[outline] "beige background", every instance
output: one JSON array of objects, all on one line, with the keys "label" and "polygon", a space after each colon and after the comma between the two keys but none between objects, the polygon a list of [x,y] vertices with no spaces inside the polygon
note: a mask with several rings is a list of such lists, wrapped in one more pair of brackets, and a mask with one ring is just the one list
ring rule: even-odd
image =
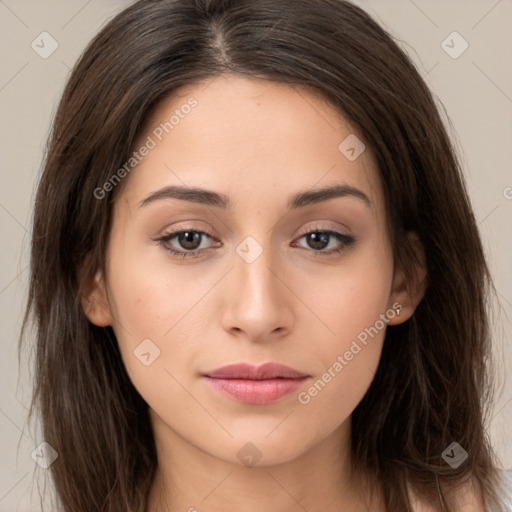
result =
[{"label": "beige background", "polygon": [[[27,266],[31,208],[44,145],[56,104],[70,69],[89,40],[113,15],[130,2],[107,0],[0,0],[0,48],[2,59],[0,74],[1,141],[0,206],[0,225],[2,241],[0,252],[0,336],[2,350],[0,360],[0,512],[8,511],[35,512],[41,509],[33,480],[46,472],[31,459],[31,453],[43,439],[26,425],[26,409],[30,396],[30,374],[26,368],[19,375],[17,360],[17,343],[28,278]],[[473,204],[487,251],[499,294],[501,313],[494,323],[500,393],[489,429],[490,435],[505,468],[512,468],[512,441],[510,433],[512,422],[512,331],[510,317],[512,310],[511,236],[512,202],[512,31],[512,2],[508,0],[462,0],[442,1],[420,0],[359,0],[359,4],[371,13],[394,34],[402,46],[412,57],[426,80],[446,109],[453,125],[453,135],[461,152]],[[42,32],[48,32],[58,43],[58,49],[46,59],[41,58],[30,45]],[[454,30],[461,34],[446,39],[452,53],[460,51],[467,40],[468,49],[454,60],[440,45]],[[21,362],[27,368],[26,356]]]}]

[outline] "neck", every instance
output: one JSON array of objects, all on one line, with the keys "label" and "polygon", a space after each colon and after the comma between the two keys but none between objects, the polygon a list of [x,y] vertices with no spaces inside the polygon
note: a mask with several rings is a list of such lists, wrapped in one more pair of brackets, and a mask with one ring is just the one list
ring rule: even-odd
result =
[{"label": "neck", "polygon": [[263,510],[278,510],[282,512],[301,512],[312,510],[321,510],[325,512],[359,512],[370,510],[377,512],[383,511],[381,490],[379,486],[352,471],[349,448],[350,432],[350,418],[319,444],[311,447],[292,460],[266,466],[261,464],[250,466],[218,458],[206,453],[176,434],[153,413],[153,427],[158,456],[158,468],[149,496],[147,512],[233,512],[241,510],[245,512],[259,512]]}]

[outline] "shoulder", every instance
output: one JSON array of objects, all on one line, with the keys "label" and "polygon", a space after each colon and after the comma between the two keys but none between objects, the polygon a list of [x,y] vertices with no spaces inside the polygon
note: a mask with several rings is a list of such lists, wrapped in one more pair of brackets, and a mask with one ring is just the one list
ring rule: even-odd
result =
[{"label": "shoulder", "polygon": [[[480,495],[476,488],[471,483],[467,483],[460,486],[453,496],[456,501],[456,508],[457,512],[487,512],[483,503]],[[423,502],[413,495],[411,497],[413,504],[413,508],[414,512],[436,512],[438,511],[431,506]]]},{"label": "shoulder", "polygon": [[[492,512],[485,508],[480,495],[475,486],[470,483],[468,483],[459,487],[455,495],[457,512]],[[500,501],[500,505],[499,512],[512,512],[512,469],[507,471],[499,470],[499,476],[500,480],[498,492]],[[429,505],[422,502],[412,492],[409,487],[409,492],[413,507],[414,512],[437,512]]]},{"label": "shoulder", "polygon": [[[457,512],[490,512],[485,507],[482,501],[479,493],[474,485],[469,483],[459,487],[455,497],[457,504]],[[512,469],[508,471],[499,471],[500,483],[498,491],[500,502],[499,512],[512,512]],[[414,512],[436,512],[432,507],[422,502],[415,497],[413,493],[410,493]]]}]

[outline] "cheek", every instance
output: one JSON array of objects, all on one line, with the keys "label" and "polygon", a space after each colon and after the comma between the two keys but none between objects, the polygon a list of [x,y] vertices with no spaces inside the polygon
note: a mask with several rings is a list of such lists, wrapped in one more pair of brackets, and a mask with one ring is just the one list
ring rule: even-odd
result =
[{"label": "cheek", "polygon": [[111,273],[110,286],[115,299],[115,308],[116,320],[115,333],[126,370],[134,386],[148,404],[156,410],[165,410],[178,411],[186,415],[188,410],[194,410],[194,404],[187,393],[182,390],[180,383],[184,381],[182,373],[185,368],[192,372],[197,348],[189,341],[195,337],[191,329],[206,328],[190,321],[193,316],[193,307],[208,290],[207,284],[197,284],[200,281],[181,278],[175,273],[169,278],[169,267],[166,275],[163,268],[142,264],[142,260],[127,258]]},{"label": "cheek", "polygon": [[315,337],[315,350],[310,354],[313,367],[319,370],[311,384],[298,395],[298,402],[328,428],[334,428],[349,416],[363,397],[372,381],[379,362],[388,321],[395,315],[388,309],[392,279],[392,260],[381,244],[359,252],[349,259],[344,267],[339,267],[329,275],[329,280],[307,279],[302,293],[309,289],[308,296],[322,322],[327,329],[322,329],[323,334]]},{"label": "cheek", "polygon": [[207,275],[196,266],[183,266],[176,270],[176,264],[169,259],[163,251],[154,247],[139,249],[134,245],[128,251],[116,249],[112,254],[112,261],[117,261],[117,265],[112,265],[109,275],[109,286],[115,299],[113,304],[115,317],[122,338],[126,339],[126,333],[134,342],[146,338],[165,341],[171,339],[173,334],[187,324],[187,316],[215,284],[215,276]]},{"label": "cheek", "polygon": [[326,435],[334,430],[348,418],[364,396],[373,379],[379,363],[387,325],[373,315],[369,316],[342,314],[337,325],[338,331],[332,343],[316,343],[317,350],[311,357],[318,362],[315,366],[319,370],[307,386],[297,394],[298,407],[303,408],[308,418],[315,418],[314,422],[317,426],[319,434]]},{"label": "cheek", "polygon": [[[196,348],[190,343],[190,339],[198,339],[194,332],[207,327],[196,321],[194,308],[202,308],[201,300],[213,286],[212,279],[202,278],[191,266],[180,272],[172,271],[172,263],[164,257],[148,259],[148,252],[155,253],[154,249],[146,252],[134,246],[130,247],[118,241],[110,255],[109,281],[110,296],[115,322],[114,330],[126,369],[134,384],[147,402],[161,399],[175,383],[170,374],[175,374],[175,368],[192,368]],[[179,407],[187,407],[187,403],[181,403]]]},{"label": "cheek", "polygon": [[319,348],[329,354],[341,351],[368,328],[372,327],[388,309],[389,305],[393,274],[393,262],[383,245],[369,244],[361,250],[353,253],[340,265],[321,270],[319,274],[303,273],[306,277],[296,281],[294,288],[306,301],[319,321],[317,325],[322,328],[317,339],[326,341],[319,344]]}]

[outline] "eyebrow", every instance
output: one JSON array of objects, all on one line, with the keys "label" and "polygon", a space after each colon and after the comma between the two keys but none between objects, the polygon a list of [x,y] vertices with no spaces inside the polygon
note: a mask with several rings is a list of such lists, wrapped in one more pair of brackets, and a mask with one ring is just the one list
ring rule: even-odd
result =
[{"label": "eyebrow", "polygon": [[[170,199],[176,199],[233,210],[233,205],[228,196],[224,194],[196,187],[172,186],[167,186],[150,194],[146,198],[139,202],[139,208],[159,200]],[[372,203],[366,194],[357,188],[344,184],[339,184],[323,188],[303,191],[301,191],[290,197],[287,203],[287,208],[291,210],[322,202],[333,198],[352,197],[360,199],[367,207],[371,207]]]}]

